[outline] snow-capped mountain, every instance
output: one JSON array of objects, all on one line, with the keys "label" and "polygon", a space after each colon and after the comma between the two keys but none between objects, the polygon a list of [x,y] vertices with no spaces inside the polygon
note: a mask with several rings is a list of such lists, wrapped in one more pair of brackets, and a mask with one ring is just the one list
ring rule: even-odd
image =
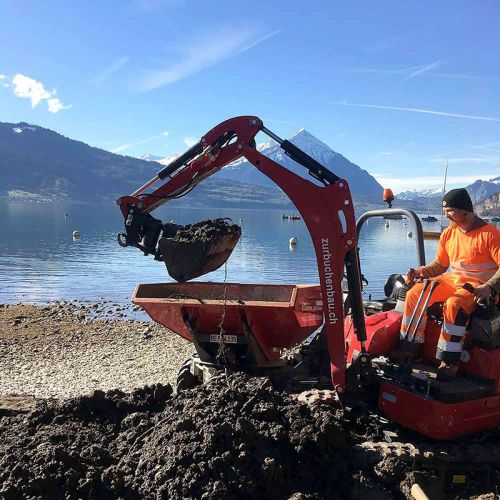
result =
[{"label": "snow-capped mountain", "polygon": [[154,155],[147,153],[137,158],[148,161],[153,161],[159,163],[163,165],[167,165],[180,156],[183,153],[179,153],[165,157]]},{"label": "snow-capped mountain", "polygon": [[[347,180],[353,195],[380,201],[383,189],[373,176],[338,153],[304,129],[301,129],[289,140],[313,158],[328,168],[338,176]],[[274,186],[273,182],[242,158],[225,167],[218,175],[220,178],[252,184],[268,186]],[[288,157],[275,141],[271,140],[257,146],[258,151],[302,177],[312,180],[306,169]]]},{"label": "snow-capped mountain", "polygon": [[160,162],[158,161],[162,160],[162,156],[154,155],[147,153],[144,154],[136,158],[147,161],[155,161]]},{"label": "snow-capped mountain", "polygon": [[477,180],[472,184],[466,187],[467,190],[474,204],[478,203],[484,200],[494,194],[500,190],[500,176],[487,181]]},{"label": "snow-capped mountain", "polygon": [[396,198],[400,200],[410,201],[418,198],[439,197],[442,195],[442,188],[433,188],[431,189],[413,190],[409,190],[401,192],[396,194]]},{"label": "snow-capped mountain", "polygon": [[[301,129],[289,140],[316,160],[327,167],[338,176],[347,180],[352,194],[361,197],[372,199],[377,201],[381,200],[383,188],[368,172],[355,165],[304,129]],[[275,187],[274,183],[257,169],[250,164],[245,158],[240,158],[217,173],[216,178],[250,184]],[[297,174],[310,180],[313,180],[308,174],[306,169],[289,158],[273,139],[256,146],[258,151]],[[163,158],[152,155],[145,155],[141,158],[167,165],[183,153],[178,154]]]},{"label": "snow-capped mountain", "polygon": [[[476,204],[487,198],[500,190],[500,176],[487,181],[481,180],[477,180],[473,183],[465,187],[467,190],[472,200],[473,204]],[[432,199],[442,197],[442,188],[432,188],[434,189],[411,190],[402,192],[397,194],[396,198],[400,200],[410,201],[414,201],[420,198],[430,198]]]}]

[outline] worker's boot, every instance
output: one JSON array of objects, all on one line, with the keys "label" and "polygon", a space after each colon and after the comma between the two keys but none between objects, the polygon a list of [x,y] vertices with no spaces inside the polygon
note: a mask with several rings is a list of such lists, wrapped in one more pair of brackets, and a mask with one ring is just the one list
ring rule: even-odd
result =
[{"label": "worker's boot", "polygon": [[442,381],[452,381],[455,377],[457,373],[458,369],[458,363],[447,363],[442,360],[437,372],[437,380]]}]

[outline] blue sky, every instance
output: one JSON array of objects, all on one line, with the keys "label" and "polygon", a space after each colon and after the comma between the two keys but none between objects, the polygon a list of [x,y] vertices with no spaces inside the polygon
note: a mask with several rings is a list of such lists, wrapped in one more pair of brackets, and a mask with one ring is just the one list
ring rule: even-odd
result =
[{"label": "blue sky", "polygon": [[397,1],[252,1],[129,0],[97,2],[1,0],[0,9],[0,121],[27,122],[40,125],[101,148],[133,156],[148,153],[165,156],[185,150],[188,145],[219,122],[236,115],[250,114],[261,117],[268,128],[287,138],[302,127],[395,190],[441,186],[446,158],[449,162],[449,187],[464,186],[478,178],[487,179],[500,175],[500,5],[497,0],[469,0],[405,2]]}]

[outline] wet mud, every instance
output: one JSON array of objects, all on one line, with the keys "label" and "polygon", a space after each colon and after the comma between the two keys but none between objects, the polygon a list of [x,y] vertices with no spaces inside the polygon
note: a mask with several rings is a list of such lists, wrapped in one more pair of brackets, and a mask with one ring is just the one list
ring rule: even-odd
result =
[{"label": "wet mud", "polygon": [[[291,395],[276,390],[266,378],[248,378],[242,374],[223,375],[205,385],[173,395],[170,386],[154,385],[126,394],[119,391],[96,391],[92,395],[63,401],[39,402],[32,413],[0,417],[0,497],[11,500],[24,498],[161,499],[193,498],[214,499],[252,498],[295,499],[369,498],[409,498],[413,478],[414,461],[401,455],[373,452],[378,430],[359,419],[346,419],[342,409],[329,406],[308,406]],[[368,440],[372,440],[367,448],[360,445]]]},{"label": "wet mud", "polygon": [[161,255],[170,276],[178,282],[184,282],[211,272],[223,265],[232,253],[241,235],[241,228],[235,224],[231,224],[225,219],[208,220],[185,226],[181,226],[174,224],[165,224],[162,237],[159,241],[159,247]]}]

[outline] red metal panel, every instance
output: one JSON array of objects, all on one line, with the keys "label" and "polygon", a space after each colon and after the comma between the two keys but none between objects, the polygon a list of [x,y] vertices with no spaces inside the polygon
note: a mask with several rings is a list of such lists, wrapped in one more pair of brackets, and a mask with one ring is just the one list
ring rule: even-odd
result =
[{"label": "red metal panel", "polygon": [[434,439],[447,440],[495,427],[500,426],[500,396],[498,395],[460,403],[448,404],[425,398],[421,395],[413,393],[384,381],[381,383],[378,404],[385,414],[397,423],[409,428]]},{"label": "red metal panel", "polygon": [[[242,322],[245,315],[253,333],[269,359],[279,358],[279,348],[290,348],[306,338],[323,323],[320,286],[316,285],[275,285],[227,284],[228,299],[224,307],[224,300],[214,297],[213,291],[216,287],[221,288],[222,284],[198,282],[188,282],[183,284],[169,283],[154,285],[137,285],[132,301],[143,308],[152,319],[188,340],[193,340],[183,320],[183,315],[187,315],[192,323],[200,333],[211,334],[219,333],[221,320],[225,309],[223,328],[227,334],[244,335]],[[259,301],[259,295],[268,299]]]},{"label": "red metal panel", "polygon": [[[374,314],[366,317],[365,320],[367,339],[366,344],[366,350],[370,353],[378,355],[386,355],[395,350],[399,337],[399,331],[402,317],[399,313],[392,311],[387,311]],[[351,317],[346,317],[344,328],[346,336],[346,341],[349,345],[347,360],[352,362],[353,354],[361,352],[361,344],[357,339],[353,331]]]},{"label": "red metal panel", "polygon": [[471,374],[482,378],[495,380],[496,392],[500,394],[500,349],[486,350],[475,346],[466,350],[470,356],[470,361],[460,364],[460,372]]}]

